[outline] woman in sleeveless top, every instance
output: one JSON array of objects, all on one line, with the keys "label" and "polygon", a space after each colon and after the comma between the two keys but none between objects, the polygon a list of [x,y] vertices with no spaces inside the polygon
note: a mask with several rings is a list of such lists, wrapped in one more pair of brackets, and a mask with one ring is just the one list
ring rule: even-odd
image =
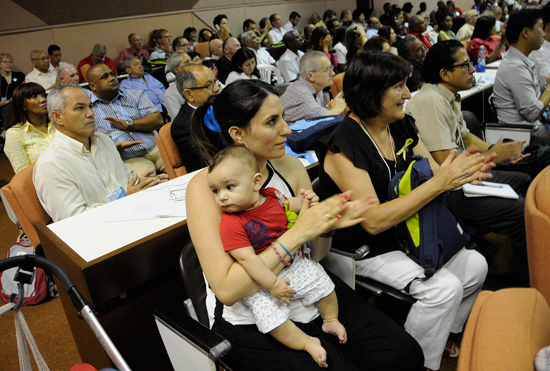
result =
[{"label": "woman in sleeveless top", "polygon": [[[348,189],[353,190],[352,199],[369,195],[377,197],[377,205],[363,214],[365,221],[359,225],[335,232],[333,244],[350,247],[369,246],[370,252],[364,259],[356,262],[356,274],[370,277],[405,293],[405,287],[411,282],[409,294],[417,300],[412,306],[405,323],[405,328],[419,343],[423,350],[426,367],[431,370],[439,369],[441,358],[448,343],[449,356],[458,356],[458,348],[448,339],[450,333],[460,333],[484,281],[487,271],[487,264],[483,256],[473,250],[462,249],[429,280],[413,280],[417,277],[424,277],[424,270],[401,250],[395,226],[411,217],[437,196],[468,182],[489,177],[481,171],[487,159],[467,151],[455,157],[453,152],[439,168],[420,139],[412,118],[403,113],[404,102],[412,96],[405,84],[411,68],[405,60],[386,53],[359,53],[349,65],[343,82],[344,95],[351,112],[331,133],[321,139],[318,155],[320,163],[320,182],[325,194],[334,194]],[[407,157],[415,154],[428,158],[435,176],[403,197],[388,202],[388,186],[393,175],[404,169],[396,153],[406,146]]]},{"label": "woman in sleeveless top", "polygon": [[438,20],[439,30],[438,41],[457,40],[456,36],[451,29],[453,25],[453,16],[451,12],[446,12],[441,15]]},{"label": "woman in sleeveless top", "polygon": [[[215,320],[212,328],[231,342],[232,350],[224,358],[234,369],[257,370],[319,370],[318,366],[307,353],[290,350],[267,335],[261,334],[256,327],[254,319],[240,300],[260,289],[230,255],[224,252],[219,232],[219,226],[222,215],[206,182],[206,169],[194,176],[189,184],[186,197],[188,228],[203,270],[210,286],[218,301],[216,306],[210,298],[208,306],[210,317],[215,313]],[[264,186],[272,186],[287,194],[297,194],[301,188],[311,189],[311,183],[303,166],[297,159],[285,154],[286,137],[291,131],[282,118],[283,109],[278,96],[271,86],[260,81],[240,80],[227,86],[219,95],[211,97],[205,105],[197,109],[192,119],[191,130],[206,162],[222,148],[233,143],[246,145],[256,157],[261,172],[267,180]],[[327,352],[328,369],[337,370],[420,370],[423,362],[422,353],[416,342],[401,328],[379,312],[338,279],[333,278],[339,303],[339,319],[348,331],[348,342],[342,346],[334,336],[327,336],[321,330],[322,322],[315,307],[302,305],[296,301],[291,308],[291,318],[302,331],[311,336],[319,337]],[[340,197],[333,197],[309,209],[305,204],[295,225],[278,239],[293,255],[304,242],[313,240],[312,258],[318,261],[326,254],[330,244],[330,238],[316,237],[330,229],[354,225],[362,220],[355,217],[364,212],[365,198],[343,204]],[[284,267],[271,248],[259,255],[275,274]],[[334,220],[337,213],[343,216],[338,221]],[[290,258],[284,253],[284,259]]]}]

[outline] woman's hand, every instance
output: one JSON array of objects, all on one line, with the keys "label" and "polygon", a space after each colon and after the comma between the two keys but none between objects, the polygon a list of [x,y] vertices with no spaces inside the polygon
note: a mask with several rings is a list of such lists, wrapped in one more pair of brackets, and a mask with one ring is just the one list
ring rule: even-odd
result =
[{"label": "woman's hand", "polygon": [[[363,197],[350,202],[347,202],[344,206],[344,210],[342,214],[340,219],[336,222],[333,228],[338,229],[346,228],[360,223],[366,220],[362,216],[366,212],[371,209],[378,204],[377,198],[373,195],[367,195]],[[339,196],[348,201],[353,191],[347,191]]]},{"label": "woman's hand", "polygon": [[450,191],[466,183],[477,183],[481,180],[491,178],[492,175],[484,172],[497,165],[491,162],[495,155],[484,156],[480,155],[474,147],[469,147],[464,152],[457,156],[455,152],[451,151],[445,160],[441,165],[438,172],[433,179],[440,188],[442,192]]}]

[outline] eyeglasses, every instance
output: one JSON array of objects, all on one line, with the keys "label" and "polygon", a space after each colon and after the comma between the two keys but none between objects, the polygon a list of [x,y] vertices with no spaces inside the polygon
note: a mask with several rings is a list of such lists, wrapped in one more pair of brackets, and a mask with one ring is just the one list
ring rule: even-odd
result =
[{"label": "eyeglasses", "polygon": [[2,60],[1,62],[5,64],[13,64],[13,60]]},{"label": "eyeglasses", "polygon": [[170,39],[173,37],[170,35],[164,35],[166,36],[162,36],[161,38],[166,39]]},{"label": "eyeglasses", "polygon": [[332,67],[328,67],[328,68],[322,70],[316,71],[309,71],[313,73],[317,72],[321,73],[325,73],[329,74],[332,70]]},{"label": "eyeglasses", "polygon": [[46,56],[47,57],[35,58],[32,60],[36,60],[45,61],[50,59]]},{"label": "eyeglasses", "polygon": [[192,45],[188,43],[184,44],[180,44],[180,46],[186,47],[190,47]]},{"label": "eyeglasses", "polygon": [[184,89],[194,90],[203,89],[212,90],[215,84],[215,82],[210,81],[205,84],[205,85],[201,87],[186,88]]},{"label": "eyeglasses", "polygon": [[463,63],[451,66],[451,68],[462,67],[467,67],[469,71],[469,69],[473,69],[474,67],[473,62],[469,61]]}]

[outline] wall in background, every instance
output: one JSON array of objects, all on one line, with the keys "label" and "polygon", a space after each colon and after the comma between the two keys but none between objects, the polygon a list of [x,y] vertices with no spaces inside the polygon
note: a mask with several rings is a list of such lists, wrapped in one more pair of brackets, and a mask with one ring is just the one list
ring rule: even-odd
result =
[{"label": "wall in background", "polygon": [[[14,69],[27,73],[32,70],[29,54],[34,49],[46,49],[51,44],[58,44],[62,50],[62,60],[77,65],[81,59],[89,55],[95,43],[104,43],[107,48],[107,55],[116,60],[121,49],[128,47],[127,36],[133,32],[139,33],[145,44],[152,30],[160,28],[167,29],[173,37],[180,36],[186,27],[192,26],[198,29],[205,28],[212,28],[212,20],[219,13],[227,14],[232,34],[237,35],[242,32],[242,22],[249,17],[257,21],[273,13],[279,13],[286,22],[291,11],[296,11],[303,16],[297,28],[302,29],[307,23],[307,18],[314,12],[321,14],[327,9],[334,9],[338,14],[344,9],[355,10],[356,4],[355,0],[311,0],[307,1],[237,0],[165,0],[156,9],[151,9],[152,4],[161,3],[157,1],[147,1],[143,8],[133,5],[133,9],[128,9],[129,0],[86,0],[78,2],[78,9],[73,10],[68,4],[60,8],[59,1],[47,0],[39,2],[32,0],[0,0],[0,52],[8,52],[14,56]],[[181,7],[192,6],[191,8],[159,14],[159,9],[165,9],[179,3]],[[27,10],[34,4],[46,4],[48,10],[42,13]],[[147,9],[149,14],[120,16],[120,12],[127,14],[137,11]],[[67,23],[54,25],[47,23],[45,19],[51,22],[70,19]],[[73,17],[51,14],[57,12],[73,12]],[[141,1],[131,0],[133,4],[142,4]],[[96,17],[103,17],[98,20],[89,20]],[[82,20],[75,23],[75,19]]]}]

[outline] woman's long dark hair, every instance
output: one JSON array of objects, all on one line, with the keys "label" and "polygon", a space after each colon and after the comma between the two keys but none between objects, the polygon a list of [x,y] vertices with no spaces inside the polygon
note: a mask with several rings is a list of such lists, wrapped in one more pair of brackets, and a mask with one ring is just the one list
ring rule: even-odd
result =
[{"label": "woman's long dark hair", "polygon": [[319,27],[313,30],[310,41],[311,49],[312,50],[323,51],[321,47],[319,45],[321,40],[325,38],[330,33],[325,28]]},{"label": "woman's long dark hair", "polygon": [[204,28],[205,29],[201,29],[198,36],[198,40],[199,44],[201,42],[211,41],[205,38],[204,33],[207,31],[211,33],[212,36],[212,31],[210,29]]},{"label": "woman's long dark hair", "polygon": [[251,74],[259,78],[261,77],[259,72],[257,68],[257,62],[256,57],[253,51],[246,47],[237,50],[231,60],[232,70],[238,73],[242,73],[243,71],[241,67],[246,61],[253,58],[256,62],[256,66]]},{"label": "woman's long dark hair", "polygon": [[25,104],[26,100],[34,97],[40,95],[46,96],[46,92],[42,86],[36,83],[30,82],[31,83],[26,83],[19,86],[14,90],[12,98],[13,106],[13,111],[12,115],[11,126],[19,124],[25,124],[28,120],[25,109]]},{"label": "woman's long dark hair", "polygon": [[[213,157],[222,149],[234,143],[228,132],[230,127],[235,126],[245,129],[249,127],[251,119],[257,114],[266,99],[271,95],[277,96],[277,93],[272,86],[260,80],[238,80],[224,87],[221,93],[211,96],[205,104],[195,110],[192,116],[191,123],[191,133],[195,141],[198,146],[204,163],[208,164]],[[212,105],[214,116],[221,129],[220,133],[212,131],[206,127],[204,120],[208,110]]]},{"label": "woman's long dark hair", "polygon": [[376,117],[380,112],[382,105],[382,98],[388,89],[406,79],[410,73],[410,65],[405,59],[395,56],[390,53],[376,52],[362,52],[354,57],[348,65],[346,71],[343,82],[343,91],[346,102],[351,111],[359,117],[363,119]]},{"label": "woman's long dark hair", "polygon": [[471,40],[478,38],[484,40],[489,39],[491,29],[495,26],[496,22],[496,18],[491,16],[481,16],[477,21],[472,35]]}]

